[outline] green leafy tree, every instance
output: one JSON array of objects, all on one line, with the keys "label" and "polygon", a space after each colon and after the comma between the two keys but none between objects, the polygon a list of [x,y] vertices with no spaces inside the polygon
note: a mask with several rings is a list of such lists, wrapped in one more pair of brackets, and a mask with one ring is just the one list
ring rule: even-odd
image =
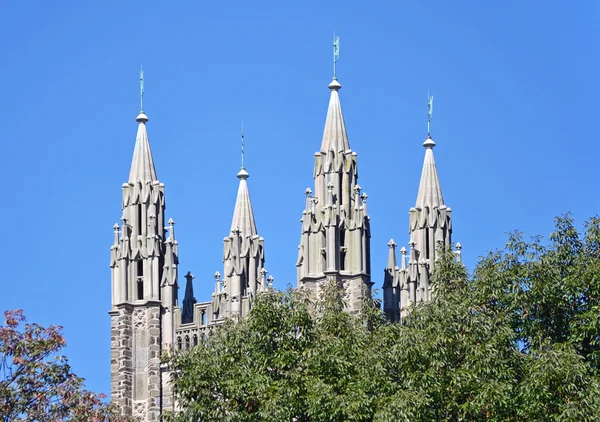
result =
[{"label": "green leafy tree", "polygon": [[5,311],[5,324],[0,326],[0,417],[2,421],[37,421],[41,422],[72,421],[98,422],[111,421],[117,422],[127,420],[117,416],[114,408],[102,402],[103,396],[83,389],[83,379],[73,373],[66,358],[58,353],[66,344],[61,334],[61,327],[53,326],[46,328],[36,324],[27,324],[22,310]]},{"label": "green leafy tree", "polygon": [[230,321],[214,331],[202,345],[187,352],[175,352],[165,358],[170,368],[176,398],[182,410],[167,416],[169,421],[462,421],[585,421],[600,420],[600,387],[598,363],[598,288],[600,281],[600,223],[594,218],[587,223],[585,234],[580,238],[569,216],[559,218],[547,247],[538,238],[527,244],[520,235],[511,235],[506,249],[483,257],[471,277],[448,250],[436,263],[432,281],[435,290],[432,301],[415,306],[400,324],[388,324],[374,303],[366,303],[359,316],[344,312],[344,289],[334,284],[325,285],[317,302],[310,303],[301,291],[276,292],[260,295],[248,317],[238,322]]}]

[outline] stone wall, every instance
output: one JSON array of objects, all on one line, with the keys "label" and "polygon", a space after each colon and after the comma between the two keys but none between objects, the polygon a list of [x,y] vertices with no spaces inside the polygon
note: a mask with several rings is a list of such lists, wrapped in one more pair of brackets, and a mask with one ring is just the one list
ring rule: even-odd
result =
[{"label": "stone wall", "polygon": [[133,385],[132,358],[132,308],[128,306],[121,306],[110,312],[111,318],[111,396],[112,400],[121,409],[121,413],[125,415],[132,415],[132,389]]}]

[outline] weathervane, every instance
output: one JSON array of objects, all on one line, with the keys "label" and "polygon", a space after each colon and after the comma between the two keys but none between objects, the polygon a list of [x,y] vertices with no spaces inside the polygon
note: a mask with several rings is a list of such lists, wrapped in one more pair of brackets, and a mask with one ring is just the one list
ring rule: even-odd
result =
[{"label": "weathervane", "polygon": [[432,119],[433,109],[433,97],[431,94],[430,96],[428,91],[428,137],[430,136],[430,123]]},{"label": "weathervane", "polygon": [[143,65],[141,65],[140,76],[140,97],[141,111],[143,114],[143,106],[144,86],[144,80]]},{"label": "weathervane", "polygon": [[333,53],[334,76],[334,79],[337,79],[336,74],[336,66],[337,62],[339,59],[340,45],[339,36],[336,36],[334,31]]},{"label": "weathervane", "polygon": [[241,136],[241,150],[242,164],[241,168],[244,169],[244,140],[245,142],[244,135],[244,126],[242,121]]}]

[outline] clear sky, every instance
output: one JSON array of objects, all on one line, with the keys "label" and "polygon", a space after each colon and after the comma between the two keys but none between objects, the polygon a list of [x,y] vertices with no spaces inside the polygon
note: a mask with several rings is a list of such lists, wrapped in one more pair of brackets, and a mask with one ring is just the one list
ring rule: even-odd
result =
[{"label": "clear sky", "polygon": [[599,212],[598,164],[600,157],[598,130],[600,3],[594,0],[568,1],[296,1],[172,1],[99,1],[0,1],[0,140],[4,159],[0,171],[4,201],[0,211],[5,237],[0,247],[3,267],[0,309],[23,308],[31,321],[64,326],[71,363],[93,390],[109,393],[110,337],[109,325],[110,291],[109,249],[113,236],[112,226],[121,217],[121,184],[127,180],[137,129],[135,118],[139,110],[139,67],[143,61],[149,134],[158,176],[166,184],[167,217],[174,218],[180,249],[180,280],[188,269],[195,273],[196,298],[207,301],[213,288],[213,273],[222,269],[222,239],[228,234],[238,183],[240,125],[244,121],[249,186],[259,232],[265,239],[267,266],[280,288],[295,282],[295,266],[305,188],[312,185],[313,155],[320,145],[332,74],[332,36],[335,29],[341,39],[341,56],[338,66],[342,104],[352,149],[358,152],[361,185],[368,195],[372,227],[372,278],[380,289],[390,237],[404,245],[408,240],[408,209],[414,205],[424,154],[428,89],[436,99],[431,133],[437,145],[434,151],[446,203],[453,209],[454,241],[462,242],[465,262],[471,270],[481,255],[504,245],[507,232],[517,228],[531,235],[549,235],[556,215],[571,211],[579,223]]}]

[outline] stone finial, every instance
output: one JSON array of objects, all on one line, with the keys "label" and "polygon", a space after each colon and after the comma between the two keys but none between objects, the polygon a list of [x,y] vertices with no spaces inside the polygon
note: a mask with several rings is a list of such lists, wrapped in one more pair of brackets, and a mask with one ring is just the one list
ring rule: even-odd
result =
[{"label": "stone finial", "polygon": [[432,148],[436,145],[432,138],[429,135],[426,140],[423,144],[424,147],[427,148]]},{"label": "stone finial", "polygon": [[328,207],[332,206],[334,201],[333,196],[334,196],[333,191],[334,186],[332,182],[331,181],[327,183],[327,202],[325,206]]},{"label": "stone finial", "polygon": [[391,248],[395,248],[396,246],[396,244],[393,239],[390,239],[390,240],[387,244],[388,247]]},{"label": "stone finial", "polygon": [[456,257],[458,262],[462,262],[461,252],[462,250],[462,245],[458,242],[456,245],[456,253],[455,251]]},{"label": "stone finial", "polygon": [[124,214],[121,218],[121,223],[122,221],[121,228],[121,239],[122,239],[127,236],[128,233],[126,229],[127,229],[128,225],[127,224],[128,219],[127,219]]},{"label": "stone finial", "polygon": [[115,223],[113,227],[114,233],[114,245],[118,245],[119,243],[120,227],[118,223]]},{"label": "stone finial", "polygon": [[216,271],[214,275],[214,277],[217,282],[220,281],[221,275],[219,271]]},{"label": "stone finial", "polygon": [[401,261],[402,269],[406,269],[406,265],[407,251],[405,247],[403,247],[400,249],[401,255]]},{"label": "stone finial", "polygon": [[238,172],[237,176],[240,180],[241,179],[245,180],[249,178],[249,173],[245,170],[247,169],[243,168]]},{"label": "stone finial", "polygon": [[185,276],[186,280],[190,279],[194,280],[193,279],[196,277],[189,271],[188,271]]},{"label": "stone finial", "polygon": [[175,223],[173,219],[171,217],[168,221],[168,225],[170,225],[165,229],[169,231],[169,233],[168,237],[170,240],[174,240],[175,237],[174,232],[174,227]]},{"label": "stone finial", "polygon": [[354,188],[355,193],[360,193],[361,189],[362,189],[360,185],[358,184],[356,184]]},{"label": "stone finial", "polygon": [[362,205],[363,213],[366,217],[367,213],[367,201],[368,195],[363,191],[361,195]]},{"label": "stone finial", "polygon": [[312,190],[309,188],[308,187],[305,191],[306,200],[304,213],[306,214],[311,207],[312,199]]},{"label": "stone finial", "polygon": [[268,286],[269,290],[271,290],[273,289],[273,285],[274,277],[271,275],[269,275],[268,279],[267,277]]},{"label": "stone finial", "polygon": [[316,205],[318,202],[318,198],[317,198],[313,196],[313,197],[310,198],[311,207],[311,211],[314,215],[316,210]]}]

